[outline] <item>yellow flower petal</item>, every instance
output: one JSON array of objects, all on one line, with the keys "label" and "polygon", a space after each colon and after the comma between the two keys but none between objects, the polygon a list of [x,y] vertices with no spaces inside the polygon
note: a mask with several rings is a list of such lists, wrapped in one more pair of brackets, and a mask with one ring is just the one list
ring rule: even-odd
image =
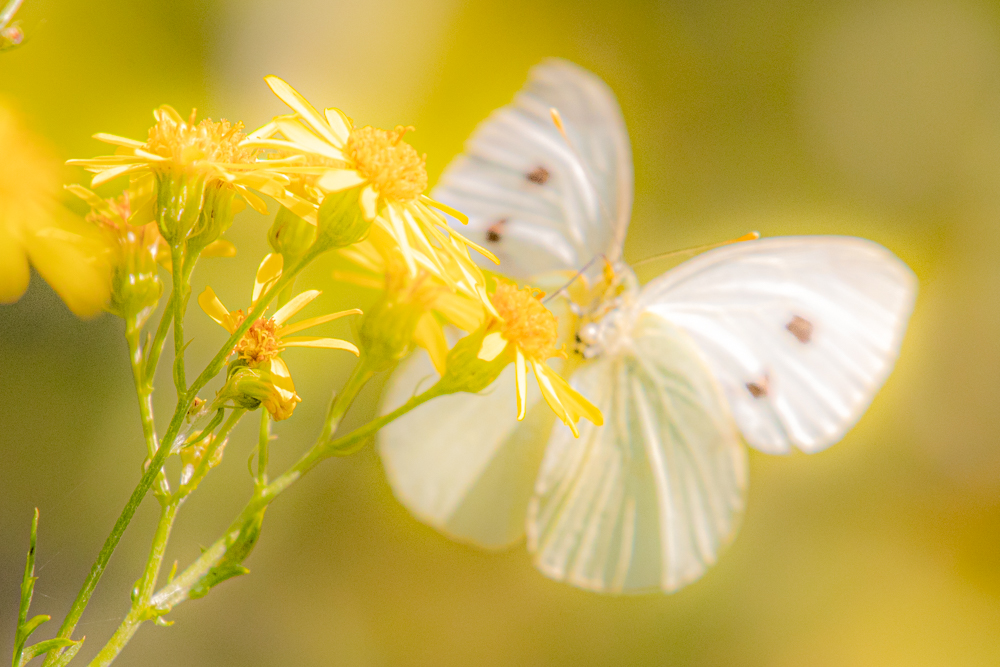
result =
[{"label": "yellow flower petal", "polygon": [[268,215],[268,210],[264,201],[248,190],[245,186],[237,185],[236,189],[247,203],[257,212],[263,215]]},{"label": "yellow flower petal", "polygon": [[331,169],[323,174],[317,181],[317,187],[328,192],[339,192],[360,185],[366,181],[357,171],[349,169]]},{"label": "yellow flower petal", "polygon": [[425,195],[421,195],[420,200],[424,203],[438,209],[459,220],[463,224],[468,224],[469,218],[458,210],[437,201]]},{"label": "yellow flower petal", "polygon": [[280,337],[294,333],[349,315],[362,314],[361,309],[350,309],[344,311],[311,318],[298,322],[294,324],[280,327],[276,333]]},{"label": "yellow flower petal", "polygon": [[524,420],[527,402],[527,391],[526,368],[525,357],[519,348],[515,348],[516,352],[515,366],[516,372],[518,421]]},{"label": "yellow flower petal", "polygon": [[345,144],[352,128],[352,123],[348,117],[339,109],[335,108],[328,108],[324,110],[326,118],[332,132]]},{"label": "yellow flower petal", "polygon": [[[477,356],[480,360],[487,361],[492,361],[507,347],[508,341],[504,338],[500,332],[493,332],[484,337],[480,350]],[[523,360],[523,356],[519,357]],[[519,356],[522,353],[518,352]]]},{"label": "yellow flower petal", "polygon": [[231,326],[231,320],[230,313],[218,298],[211,287],[206,287],[204,291],[199,295],[198,300],[199,305],[208,316],[229,331],[230,335],[236,328]]},{"label": "yellow flower petal", "polygon": [[277,76],[271,75],[265,77],[265,82],[278,97],[301,116],[303,121],[321,136],[335,146],[340,147],[343,143],[331,130],[325,118],[302,96],[291,86]]},{"label": "yellow flower petal", "polygon": [[603,417],[600,410],[575,390],[558,374],[542,362],[532,362],[532,367],[544,398],[554,412],[572,431],[575,437],[580,437],[576,422],[582,417],[599,426],[603,424]]},{"label": "yellow flower petal", "polygon": [[267,255],[261,263],[257,272],[252,297],[252,303],[251,308],[255,304],[264,290],[280,277],[283,266],[283,256],[277,253],[272,253]]},{"label": "yellow flower petal", "polygon": [[91,186],[96,188],[103,184],[120,176],[147,168],[145,164],[133,164],[124,165],[106,170],[94,176],[91,182]]},{"label": "yellow flower petal", "polygon": [[21,243],[8,233],[7,228],[0,223],[0,303],[12,303],[18,300],[27,289],[30,279],[30,273],[28,261]]},{"label": "yellow flower petal", "polygon": [[[397,211],[395,206],[389,205],[386,209],[389,219],[391,232],[397,243],[410,272],[411,275],[416,275],[416,267],[413,254],[403,220]],[[370,185],[362,193],[362,202],[364,199],[364,193],[370,189]]]},{"label": "yellow flower petal", "polygon": [[230,241],[223,239],[219,239],[206,246],[201,255],[205,257],[232,257],[236,255],[236,247]]},{"label": "yellow flower petal", "polygon": [[370,185],[363,189],[360,195],[360,203],[365,219],[372,220],[376,217],[377,213],[378,192]]},{"label": "yellow flower petal", "polygon": [[432,313],[427,312],[419,319],[413,334],[413,339],[415,343],[427,351],[435,368],[440,375],[444,375],[446,368],[446,361],[448,353],[448,343],[441,326]]},{"label": "yellow flower petal", "polygon": [[145,143],[123,137],[106,133],[97,133],[91,136],[97,140],[114,145],[130,148],[140,149],[144,147]]},{"label": "yellow flower petal", "polygon": [[291,120],[277,119],[275,122],[279,131],[290,141],[314,153],[336,160],[344,160],[343,153],[328,142],[324,141],[308,130],[297,120]]},{"label": "yellow flower petal", "polygon": [[281,343],[282,347],[308,347],[315,348],[336,349],[350,351],[359,357],[359,351],[357,347],[351,343],[340,339],[316,337],[294,337],[290,338],[282,338]]},{"label": "yellow flower petal", "polygon": [[273,317],[274,322],[279,326],[283,325],[284,323],[321,294],[320,290],[308,290],[297,295],[290,300],[275,313]]}]

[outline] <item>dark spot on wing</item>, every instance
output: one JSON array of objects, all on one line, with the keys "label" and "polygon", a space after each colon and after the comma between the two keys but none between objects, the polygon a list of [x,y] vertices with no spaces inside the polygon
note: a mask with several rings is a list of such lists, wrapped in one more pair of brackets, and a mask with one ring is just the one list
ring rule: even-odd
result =
[{"label": "dark spot on wing", "polygon": [[543,185],[550,179],[550,172],[542,166],[538,166],[536,169],[526,174],[525,176],[527,180],[538,185]]},{"label": "dark spot on wing", "polygon": [[503,228],[508,220],[504,219],[500,219],[491,225],[486,232],[486,240],[491,243],[497,243],[502,240]]},{"label": "dark spot on wing", "polygon": [[804,344],[810,342],[814,328],[813,323],[797,315],[786,325],[786,329],[794,335],[799,342]]},{"label": "dark spot on wing", "polygon": [[769,381],[766,374],[760,382],[750,382],[745,385],[747,389],[754,398],[758,399],[767,397],[769,390]]}]

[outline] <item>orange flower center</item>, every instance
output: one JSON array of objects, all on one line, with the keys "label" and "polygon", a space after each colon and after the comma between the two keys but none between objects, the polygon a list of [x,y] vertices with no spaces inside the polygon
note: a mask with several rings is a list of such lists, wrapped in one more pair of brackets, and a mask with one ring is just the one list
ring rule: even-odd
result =
[{"label": "orange flower center", "polygon": [[527,358],[541,361],[556,355],[560,352],[555,347],[558,336],[557,319],[540,301],[542,293],[532,288],[519,289],[513,285],[500,282],[491,298],[493,305],[503,320],[500,330],[505,339],[520,348]]},{"label": "orange flower center", "polygon": [[176,118],[160,109],[156,111],[157,123],[149,131],[149,136],[144,148],[148,152],[171,159],[175,164],[188,165],[200,161],[229,164],[246,164],[254,162],[256,151],[240,148],[239,143],[244,138],[242,121],[232,124],[224,119],[218,122],[207,119],[195,124],[195,110],[192,111],[189,121],[178,123]]},{"label": "orange flower center", "polygon": [[423,193],[427,186],[427,176],[424,156],[419,155],[414,148],[402,140],[404,134],[414,128],[399,126],[390,131],[367,126],[351,130],[345,148],[345,156],[352,162],[359,173],[377,189],[382,197],[400,201],[411,200]]},{"label": "orange flower center", "polygon": [[[277,356],[280,352],[280,340],[277,335],[277,326],[272,318],[260,318],[255,321],[237,344],[234,349],[240,358],[248,362],[251,367],[257,366]],[[242,312],[238,310],[237,325],[242,321]]]}]

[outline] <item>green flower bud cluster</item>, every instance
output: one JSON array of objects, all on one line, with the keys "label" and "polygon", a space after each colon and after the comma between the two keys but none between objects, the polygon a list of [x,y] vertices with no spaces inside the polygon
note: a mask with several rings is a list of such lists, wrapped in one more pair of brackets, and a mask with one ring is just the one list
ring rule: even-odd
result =
[{"label": "green flower bud cluster", "polygon": [[510,355],[502,353],[490,361],[483,360],[478,357],[486,331],[482,329],[459,340],[448,353],[445,372],[434,388],[441,395],[461,392],[476,393],[484,390],[494,382],[503,370],[512,360]]}]

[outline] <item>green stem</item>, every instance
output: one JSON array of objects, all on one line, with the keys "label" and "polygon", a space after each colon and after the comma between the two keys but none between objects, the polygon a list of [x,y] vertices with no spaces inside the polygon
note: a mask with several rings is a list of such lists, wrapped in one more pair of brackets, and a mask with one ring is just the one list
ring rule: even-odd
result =
[{"label": "green stem", "polygon": [[[152,386],[145,374],[141,348],[140,343],[141,329],[132,322],[128,322],[126,326],[126,337],[129,348],[129,354],[139,406],[141,424],[149,458],[154,456],[158,447],[156,436],[151,396]],[[160,494],[169,493],[169,486],[165,476],[161,472],[157,479]]]},{"label": "green stem", "polygon": [[270,423],[270,416],[266,409],[261,411],[261,422],[259,431],[258,450],[258,463],[255,487],[262,487],[267,485],[267,470],[269,459]]},{"label": "green stem", "polygon": [[[208,472],[211,467],[211,459],[217,449],[224,442],[228,435],[245,413],[245,409],[239,408],[233,410],[229,418],[222,427],[214,436],[202,455],[197,467],[187,482],[181,485],[176,494],[176,498],[183,498],[193,491]],[[205,430],[213,428],[220,422],[213,420]]]},{"label": "green stem", "polygon": [[149,601],[154,591],[172,526],[183,498],[174,498],[162,506],[160,517],[144,572],[133,593],[133,604],[126,618],[108,642],[90,664],[100,666],[109,665],[128,642],[143,622],[150,619]]},{"label": "green stem", "polygon": [[173,374],[179,402],[184,402],[188,392],[185,373],[184,352],[183,322],[189,290],[183,264],[184,254],[182,245],[178,244],[171,247],[171,256],[173,279],[173,332],[175,356]]},{"label": "green stem", "polygon": [[362,388],[373,376],[374,372],[363,357],[356,365],[346,384],[334,398],[332,402],[325,421],[323,430],[318,440],[324,441],[332,437],[350,406]]},{"label": "green stem", "polygon": [[[153,341],[146,353],[147,357],[145,367],[145,377],[151,382],[158,364],[160,355],[164,346],[166,336],[174,317],[174,307],[177,291],[172,289],[170,297],[161,316]],[[182,283],[189,285],[191,276],[198,257],[189,255],[185,259]]]},{"label": "green stem", "polygon": [[[274,288],[258,301],[257,305],[234,332],[209,364],[192,384],[183,400],[179,400],[172,418],[154,456],[147,467],[108,536],[85,581],[64,620],[57,637],[69,639],[80,619],[116,547],[139,506],[158,475],[179,434],[190,406],[200,389],[221,371],[234,347],[256,319],[260,317],[273,299],[306,265],[318,256],[319,252],[309,254],[293,269],[283,274],[276,283]],[[59,651],[52,651],[46,659],[42,667],[52,667],[59,655]]]},{"label": "green stem", "polygon": [[161,613],[165,613],[189,598],[191,590],[200,583],[210,570],[221,562],[226,555],[228,549],[240,536],[245,525],[283,492],[322,461],[333,456],[344,456],[357,451],[367,439],[387,424],[440,394],[435,385],[388,414],[378,418],[342,437],[332,440],[321,438],[302,458],[279,477],[255,494],[224,534],[195,561],[171,582],[154,595],[149,604]]},{"label": "green stem", "polygon": [[150,602],[162,563],[167,542],[178,511],[185,498],[205,475],[210,467],[210,460],[215,451],[246,411],[238,408],[233,412],[214,438],[211,444],[206,450],[198,467],[188,484],[183,485],[162,505],[161,514],[143,576],[137,584],[130,611],[111,639],[102,649],[91,665],[108,665],[113,661],[143,623],[159,616],[155,609],[150,607]]}]

